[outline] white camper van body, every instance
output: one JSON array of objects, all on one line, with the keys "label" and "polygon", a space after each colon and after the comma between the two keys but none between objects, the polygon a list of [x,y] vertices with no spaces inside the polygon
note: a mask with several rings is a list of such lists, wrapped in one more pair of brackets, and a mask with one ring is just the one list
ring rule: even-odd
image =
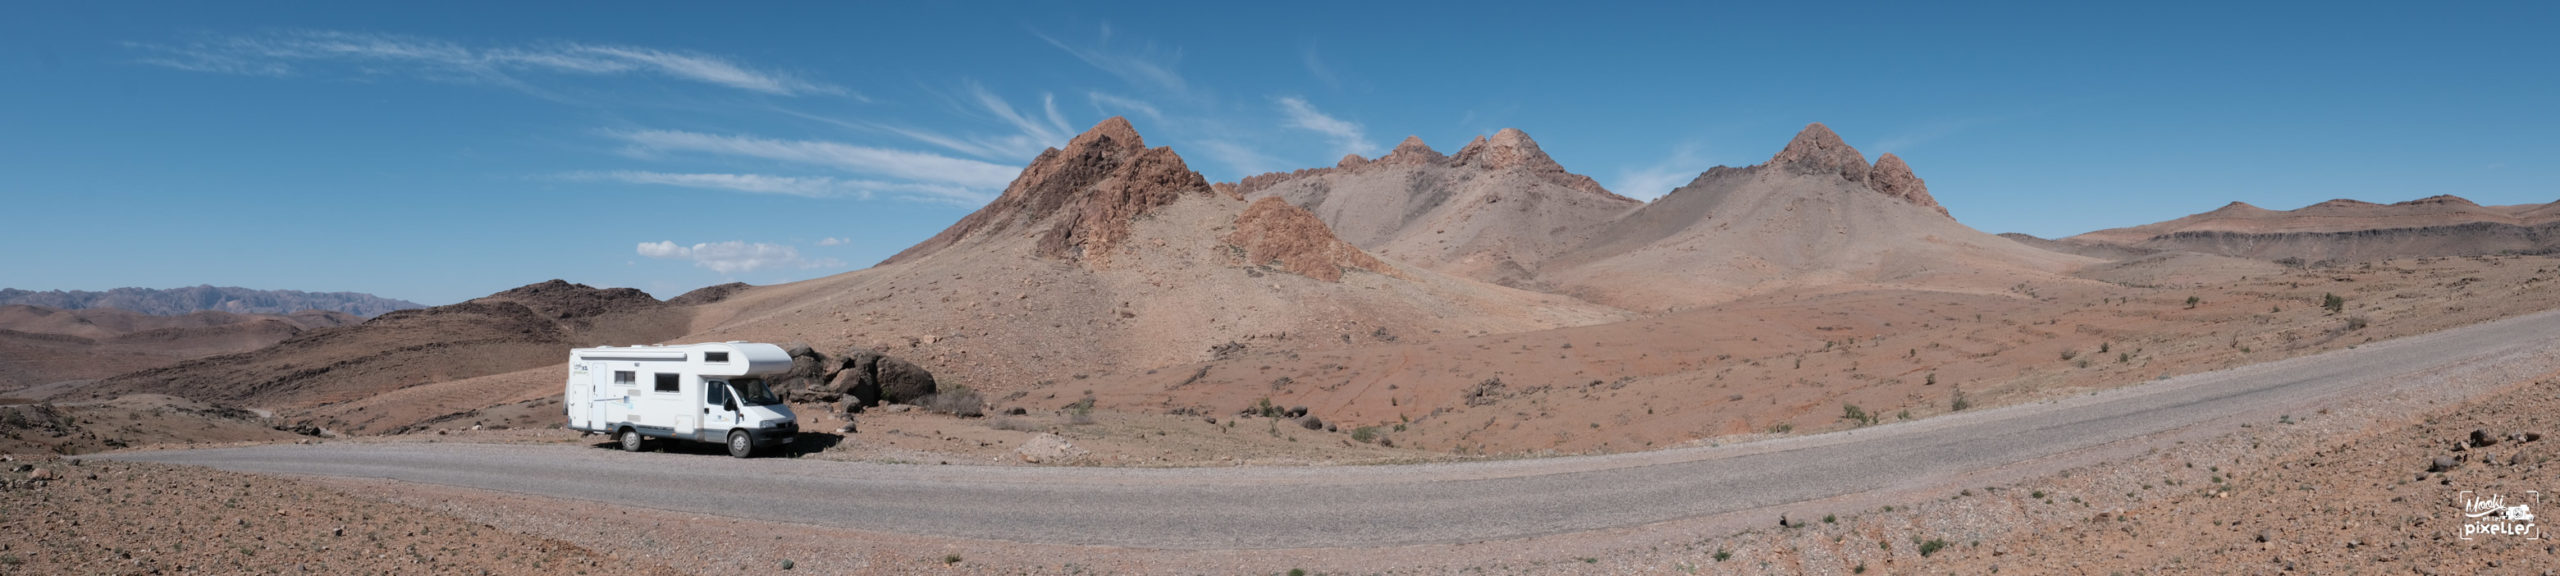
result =
[{"label": "white camper van body", "polygon": [[727,342],[679,345],[586,348],[572,349],[563,405],[570,429],[614,435],[629,450],[640,450],[643,437],[725,443],[733,456],[746,457],[758,448],[790,443],[798,431],[795,414],[768,389],[764,381],[789,369],[793,360],[781,347],[763,343]]}]

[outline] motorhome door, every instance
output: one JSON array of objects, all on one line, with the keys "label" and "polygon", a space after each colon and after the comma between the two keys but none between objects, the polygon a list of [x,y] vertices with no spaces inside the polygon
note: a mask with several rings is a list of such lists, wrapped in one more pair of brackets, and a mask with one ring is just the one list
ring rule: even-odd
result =
[{"label": "motorhome door", "polygon": [[735,427],[737,422],[737,413],[730,408],[732,402],[730,389],[724,380],[704,380],[705,394],[701,414],[703,414],[702,427],[705,431],[723,431]]}]

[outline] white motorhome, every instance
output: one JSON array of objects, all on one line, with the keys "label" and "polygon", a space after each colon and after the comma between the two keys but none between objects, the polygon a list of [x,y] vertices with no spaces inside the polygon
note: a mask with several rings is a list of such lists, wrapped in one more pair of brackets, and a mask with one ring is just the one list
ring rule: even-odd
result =
[{"label": "white motorhome", "polygon": [[733,342],[679,345],[581,348],[572,350],[563,402],[570,429],[614,435],[626,451],[641,451],[647,438],[723,443],[732,457],[750,457],[757,449],[792,442],[798,431],[796,416],[767,385],[766,377],[787,372],[793,360],[779,345]]}]

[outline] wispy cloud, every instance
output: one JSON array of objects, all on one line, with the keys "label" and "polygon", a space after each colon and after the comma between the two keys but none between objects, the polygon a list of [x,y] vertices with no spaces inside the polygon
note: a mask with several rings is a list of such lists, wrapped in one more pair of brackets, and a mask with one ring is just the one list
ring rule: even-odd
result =
[{"label": "wispy cloud", "polygon": [[1374,155],[1380,147],[1366,137],[1360,124],[1336,118],[1321,112],[1301,97],[1282,97],[1277,100],[1284,114],[1284,126],[1312,131],[1324,135],[1343,154]]},{"label": "wispy cloud", "polygon": [[845,263],[831,258],[808,259],[802,256],[792,246],[732,240],[712,243],[698,243],[690,246],[680,245],[671,241],[637,243],[637,254],[647,258],[690,261],[696,265],[726,275],[770,269],[804,269],[842,267]]},{"label": "wispy cloud", "polygon": [[1311,76],[1337,92],[1343,89],[1343,82],[1340,77],[1322,58],[1313,42],[1309,42],[1301,48],[1302,62]]},{"label": "wispy cloud", "polygon": [[1180,49],[1163,50],[1151,44],[1128,48],[1113,46],[1113,30],[1107,23],[1100,26],[1098,41],[1088,45],[1070,43],[1044,33],[1034,32],[1035,36],[1093,66],[1131,83],[1163,91],[1169,94],[1186,98],[1192,96],[1190,84],[1176,71],[1182,56]]},{"label": "wispy cloud", "polygon": [[1213,139],[1200,141],[1196,143],[1210,157],[1236,170],[1241,177],[1276,171],[1287,164],[1280,159],[1263,153],[1252,147],[1226,140]]},{"label": "wispy cloud", "polygon": [[852,243],[850,239],[835,237],[828,237],[822,239],[815,243],[816,246],[825,247],[848,245]]},{"label": "wispy cloud", "polygon": [[1076,133],[1057,106],[1054,95],[1042,92],[1037,115],[1015,108],[1012,103],[975,83],[968,83],[966,97],[954,99],[961,113],[973,116],[984,116],[1010,129],[1009,133],[964,135],[890,123],[850,120],[777,108],[782,113],[858,131],[891,134],[961,154],[1008,163],[1026,162],[1048,147],[1061,146]]},{"label": "wispy cloud", "polygon": [[775,95],[860,95],[836,86],[805,80],[783,72],[754,69],[721,57],[700,53],[621,45],[556,42],[522,46],[473,47],[449,41],[405,35],[306,30],[211,38],[176,44],[126,42],[126,47],[143,52],[142,63],[198,72],[266,76],[284,76],[333,70],[354,75],[374,75],[393,71],[435,81],[480,82],[521,85],[526,74],[650,75]]},{"label": "wispy cloud", "polygon": [[1143,115],[1152,120],[1160,122],[1165,120],[1165,114],[1152,104],[1138,99],[1123,97],[1093,90],[1086,95],[1097,111],[1106,115],[1126,115],[1132,113]]},{"label": "wispy cloud", "polygon": [[1695,143],[1685,143],[1675,147],[1669,156],[1649,166],[1637,167],[1622,167],[1609,187],[1611,191],[1636,199],[1650,201],[1692,181],[1709,166]]},{"label": "wispy cloud", "polygon": [[643,155],[666,152],[692,152],[763,159],[839,169],[849,172],[931,184],[942,184],[974,190],[1001,190],[1014,178],[1019,169],[999,164],[922,152],[869,147],[828,141],[792,140],[668,130],[638,130],[610,133],[628,144],[632,152]]},{"label": "wispy cloud", "polygon": [[574,172],[562,174],[562,178],[575,181],[612,182],[666,186],[812,198],[845,198],[868,199],[881,195],[924,201],[972,205],[983,203],[991,198],[990,194],[958,186],[826,177],[802,177],[755,174],[709,173],[676,173],[645,171],[609,171],[605,172]]}]

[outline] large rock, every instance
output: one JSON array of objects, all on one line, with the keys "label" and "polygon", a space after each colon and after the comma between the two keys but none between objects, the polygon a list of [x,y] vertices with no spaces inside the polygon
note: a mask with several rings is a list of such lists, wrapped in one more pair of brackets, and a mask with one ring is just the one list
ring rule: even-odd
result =
[{"label": "large rock", "polygon": [[930,372],[917,365],[897,358],[884,356],[878,360],[875,376],[881,391],[881,398],[887,402],[904,404],[916,402],[938,391],[936,380]]},{"label": "large rock", "polygon": [[848,412],[876,404],[882,397],[882,390],[876,372],[879,362],[883,357],[879,352],[857,348],[846,352],[835,358],[835,371],[827,389],[849,401]]},{"label": "large rock", "polygon": [[789,399],[804,400],[833,401],[835,395],[828,385],[828,368],[830,361],[822,354],[816,352],[805,344],[793,344],[785,349],[792,357],[792,367],[786,372],[774,377],[771,383],[775,391]]}]

